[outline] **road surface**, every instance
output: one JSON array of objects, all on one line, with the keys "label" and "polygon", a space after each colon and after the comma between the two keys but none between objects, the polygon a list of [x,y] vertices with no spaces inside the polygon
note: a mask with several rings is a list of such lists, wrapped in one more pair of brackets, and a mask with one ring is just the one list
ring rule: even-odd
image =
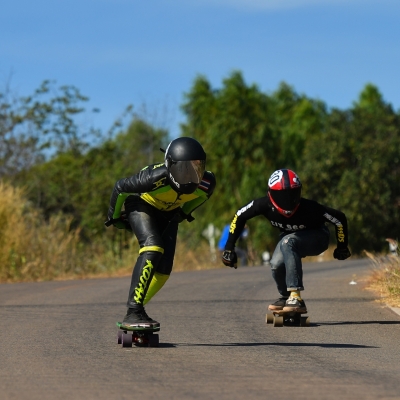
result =
[{"label": "road surface", "polygon": [[342,262],[305,263],[304,268],[305,290],[303,294],[312,322],[311,327],[275,327],[265,324],[266,306],[278,297],[269,269],[265,266],[173,273],[163,290],[147,305],[148,314],[161,323],[160,348],[123,348],[117,344],[115,322],[123,318],[130,277],[54,282],[7,284],[0,285],[0,399],[11,399],[221,399],[400,399],[400,315],[375,301],[372,293],[363,289],[363,280],[372,269],[368,260],[350,260]]}]

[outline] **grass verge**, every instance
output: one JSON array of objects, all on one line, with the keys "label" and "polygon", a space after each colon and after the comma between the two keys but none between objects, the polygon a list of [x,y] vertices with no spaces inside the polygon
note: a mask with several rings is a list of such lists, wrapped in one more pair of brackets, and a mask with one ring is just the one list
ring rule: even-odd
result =
[{"label": "grass verge", "polygon": [[400,258],[399,254],[395,255],[389,255],[384,257],[380,256],[377,256],[366,251],[366,256],[372,260],[374,267],[373,271],[367,282],[367,289],[375,292],[380,295],[379,301],[393,307],[400,307]]}]

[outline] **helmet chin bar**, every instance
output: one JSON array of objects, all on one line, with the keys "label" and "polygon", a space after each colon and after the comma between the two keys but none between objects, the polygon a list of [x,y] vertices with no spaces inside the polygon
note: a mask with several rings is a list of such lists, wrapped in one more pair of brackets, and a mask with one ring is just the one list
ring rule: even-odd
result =
[{"label": "helmet chin bar", "polygon": [[180,194],[191,194],[195,192],[199,185],[200,184],[195,183],[179,184],[173,177],[171,173],[169,173],[168,176],[170,183],[171,186],[173,190]]},{"label": "helmet chin bar", "polygon": [[268,191],[268,196],[275,209],[282,215],[286,217],[286,218],[290,218],[297,210],[299,206],[299,204],[296,205],[295,209],[290,211],[280,208],[275,202],[269,192]]},{"label": "helmet chin bar", "polygon": [[173,184],[178,190],[178,192],[180,188],[180,184],[177,182],[175,180],[172,174],[170,172],[169,175],[170,180]]}]

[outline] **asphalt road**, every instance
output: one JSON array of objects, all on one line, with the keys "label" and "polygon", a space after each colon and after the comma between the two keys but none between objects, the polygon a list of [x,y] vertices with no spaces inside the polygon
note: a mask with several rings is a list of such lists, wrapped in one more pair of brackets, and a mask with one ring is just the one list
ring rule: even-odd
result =
[{"label": "asphalt road", "polygon": [[[75,281],[11,284],[0,284],[0,399],[11,399],[223,399],[400,399],[400,316],[390,309],[375,302],[372,293],[364,290],[362,281],[371,268],[367,260],[304,264],[305,291],[304,296],[312,323],[310,327],[274,327],[264,323],[267,304],[278,297],[268,267],[255,267],[174,273],[164,288],[147,306],[148,315],[161,322],[160,348],[123,348],[117,344],[115,322],[123,317],[130,278],[99,279]],[[349,284],[353,279],[357,285]]]}]

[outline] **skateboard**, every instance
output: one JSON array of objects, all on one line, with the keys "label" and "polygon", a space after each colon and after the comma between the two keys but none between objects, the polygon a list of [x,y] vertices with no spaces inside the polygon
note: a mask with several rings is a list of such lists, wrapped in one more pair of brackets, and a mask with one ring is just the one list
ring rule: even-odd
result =
[{"label": "skateboard", "polygon": [[266,324],[273,324],[274,327],[291,326],[297,326],[306,327],[310,326],[310,317],[301,314],[306,314],[306,312],[291,311],[275,310],[270,310],[270,312],[266,314]]},{"label": "skateboard", "polygon": [[121,322],[117,322],[116,324],[118,328],[117,335],[117,343],[122,345],[122,347],[131,347],[134,345],[140,347],[159,347],[159,337],[157,333],[160,329],[160,327],[147,328],[143,327],[130,327],[130,328],[123,326]]}]

